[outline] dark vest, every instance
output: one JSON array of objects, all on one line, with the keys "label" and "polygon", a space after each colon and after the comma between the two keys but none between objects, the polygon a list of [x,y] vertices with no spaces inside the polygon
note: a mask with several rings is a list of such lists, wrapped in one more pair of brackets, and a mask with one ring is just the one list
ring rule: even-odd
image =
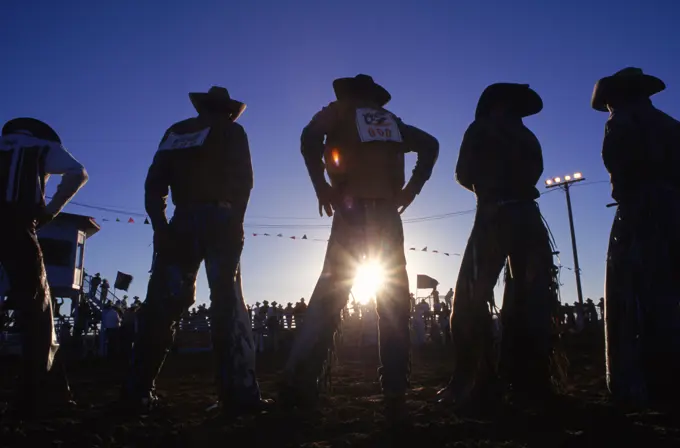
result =
[{"label": "dark vest", "polygon": [[337,109],[336,120],[326,138],[324,157],[326,168],[333,187],[338,189],[342,194],[356,198],[375,199],[391,199],[402,189],[405,182],[404,169],[404,154],[406,150],[400,130],[400,120],[390,112],[369,102],[337,101],[333,106]]},{"label": "dark vest", "polygon": [[159,146],[156,163],[166,170],[172,195],[173,203],[177,206],[206,203],[228,202],[243,207],[247,204],[253,184],[252,172],[248,147],[240,148],[231,147],[229,132],[244,132],[239,124],[212,120],[208,117],[199,116],[177,123],[169,128]]}]

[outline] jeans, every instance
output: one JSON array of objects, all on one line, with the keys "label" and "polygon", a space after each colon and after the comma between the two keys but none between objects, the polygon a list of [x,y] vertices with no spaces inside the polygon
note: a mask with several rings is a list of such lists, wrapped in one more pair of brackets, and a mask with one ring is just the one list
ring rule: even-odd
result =
[{"label": "jeans", "polygon": [[156,377],[174,340],[175,328],[181,316],[195,302],[195,284],[201,262],[205,261],[211,303],[210,314],[212,341],[216,364],[215,374],[219,398],[224,405],[237,405],[260,401],[260,392],[255,373],[255,348],[250,322],[241,289],[240,260],[244,238],[242,222],[235,217],[230,207],[217,205],[201,205],[188,207],[178,207],[170,223],[170,230],[173,240],[168,247],[157,251],[145,301],[138,313],[138,331],[132,352],[130,369],[124,390],[125,394],[134,398],[143,398],[154,392]]},{"label": "jeans", "polygon": [[382,264],[386,276],[385,283],[377,295],[377,305],[381,367],[380,374],[383,392],[401,393],[408,387],[410,366],[410,334],[409,330],[410,304],[408,279],[405,260],[403,230],[401,219],[394,204],[388,201],[356,201],[337,211],[334,217],[323,269],[309,302],[308,307],[291,351],[285,370],[287,375],[310,384],[318,379],[321,374],[339,324],[341,311],[346,306],[357,268],[363,260],[375,260]]}]

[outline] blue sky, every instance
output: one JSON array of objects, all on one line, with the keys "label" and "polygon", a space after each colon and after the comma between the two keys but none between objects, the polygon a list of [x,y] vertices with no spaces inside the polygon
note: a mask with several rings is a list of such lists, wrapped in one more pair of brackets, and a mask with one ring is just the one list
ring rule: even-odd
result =
[{"label": "blue sky", "polygon": [[[582,171],[590,184],[574,187],[572,195],[585,297],[602,296],[607,241],[614,210],[605,208],[610,190],[600,154],[606,114],[591,110],[588,103],[595,81],[630,64],[665,79],[669,89],[653,98],[656,106],[680,118],[680,62],[680,4],[672,0],[573,2],[420,0],[416,1],[261,1],[233,2],[206,0],[163,2],[120,0],[115,2],[3,0],[0,42],[3,64],[0,86],[0,122],[16,116],[33,116],[51,124],[60,133],[65,145],[88,169],[91,179],[75,200],[81,203],[143,213],[143,183],[161,135],[170,124],[195,114],[186,93],[222,84],[249,106],[240,121],[249,133],[256,183],[246,219],[247,232],[327,238],[330,220],[316,217],[317,204],[299,150],[299,133],[315,112],[334,98],[330,82],[337,77],[368,73],[390,90],[394,98],[388,107],[407,122],[434,134],[441,143],[440,157],[430,182],[405,214],[404,220],[473,209],[475,197],[455,183],[453,176],[462,135],[472,119],[479,94],[490,82],[527,82],[540,93],[545,103],[544,112],[525,121],[542,142],[546,177]],[[319,242],[248,236],[243,258],[246,301],[294,301],[310,295],[321,268],[325,245]],[[116,216],[125,221],[130,215],[104,212],[72,205],[66,210],[96,217],[103,230],[88,242],[86,268],[113,280],[118,269],[136,276],[129,294],[145,296],[151,254],[151,226],[114,223]],[[404,225],[407,245],[462,254],[471,228],[473,213]],[[426,273],[440,280],[443,290],[455,285],[461,257],[408,252],[409,272],[415,289],[415,274]],[[564,266],[573,267],[564,194],[556,191],[542,197],[539,202],[558,244]],[[576,298],[573,271],[562,269],[562,298],[572,303]],[[209,291],[202,272],[196,300],[208,301]]]}]

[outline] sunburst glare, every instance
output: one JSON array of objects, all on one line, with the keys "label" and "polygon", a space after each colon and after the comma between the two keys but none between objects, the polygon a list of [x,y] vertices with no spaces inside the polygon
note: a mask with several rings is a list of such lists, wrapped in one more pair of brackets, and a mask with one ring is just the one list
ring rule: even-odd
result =
[{"label": "sunburst glare", "polygon": [[383,285],[385,281],[385,272],[383,266],[379,263],[374,261],[362,263],[357,269],[357,272],[354,280],[354,284],[352,290],[352,294],[359,304],[366,304],[372,299]]}]

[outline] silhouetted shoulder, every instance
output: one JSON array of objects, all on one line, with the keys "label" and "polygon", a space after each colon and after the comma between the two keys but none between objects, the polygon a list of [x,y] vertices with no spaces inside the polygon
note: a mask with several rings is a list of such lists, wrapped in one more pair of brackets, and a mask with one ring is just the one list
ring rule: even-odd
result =
[{"label": "silhouetted shoulder", "polygon": [[197,117],[192,117],[187,119],[175,123],[168,128],[168,132],[173,132],[177,133],[190,132],[200,127],[205,124]]},{"label": "silhouetted shoulder", "polygon": [[336,101],[330,103],[315,114],[312,118],[310,122],[311,125],[326,128],[332,124],[336,119],[341,112],[343,108],[349,106]]},{"label": "silhouetted shoulder", "polygon": [[461,144],[461,148],[467,149],[474,145],[478,142],[482,140],[492,129],[492,124],[487,121],[488,120],[479,119],[474,121],[469,125],[464,134],[462,143]]},{"label": "silhouetted shoulder", "polygon": [[661,122],[664,127],[674,129],[676,132],[680,127],[680,121],[666,113],[660,110],[655,109],[655,118],[660,122]]},{"label": "silhouetted shoulder", "polygon": [[233,122],[230,124],[230,128],[235,130],[245,132],[245,128],[239,123],[237,122]]},{"label": "silhouetted shoulder", "polygon": [[246,134],[245,128],[240,124],[236,122],[232,122],[229,126],[229,133],[233,133],[232,134],[237,136],[241,136]]},{"label": "silhouetted shoulder", "polygon": [[490,126],[487,120],[481,119],[472,121],[466,130],[465,134],[472,136],[481,133],[485,132]]},{"label": "silhouetted shoulder", "polygon": [[528,141],[528,143],[532,144],[539,147],[541,146],[538,138],[534,132],[526,126],[522,125],[522,129],[525,137]]},{"label": "silhouetted shoulder", "polygon": [[334,127],[341,113],[342,105],[338,102],[331,102],[315,114],[310,121],[304,128],[302,134],[302,139],[305,140],[322,138],[323,135],[328,135]]}]

